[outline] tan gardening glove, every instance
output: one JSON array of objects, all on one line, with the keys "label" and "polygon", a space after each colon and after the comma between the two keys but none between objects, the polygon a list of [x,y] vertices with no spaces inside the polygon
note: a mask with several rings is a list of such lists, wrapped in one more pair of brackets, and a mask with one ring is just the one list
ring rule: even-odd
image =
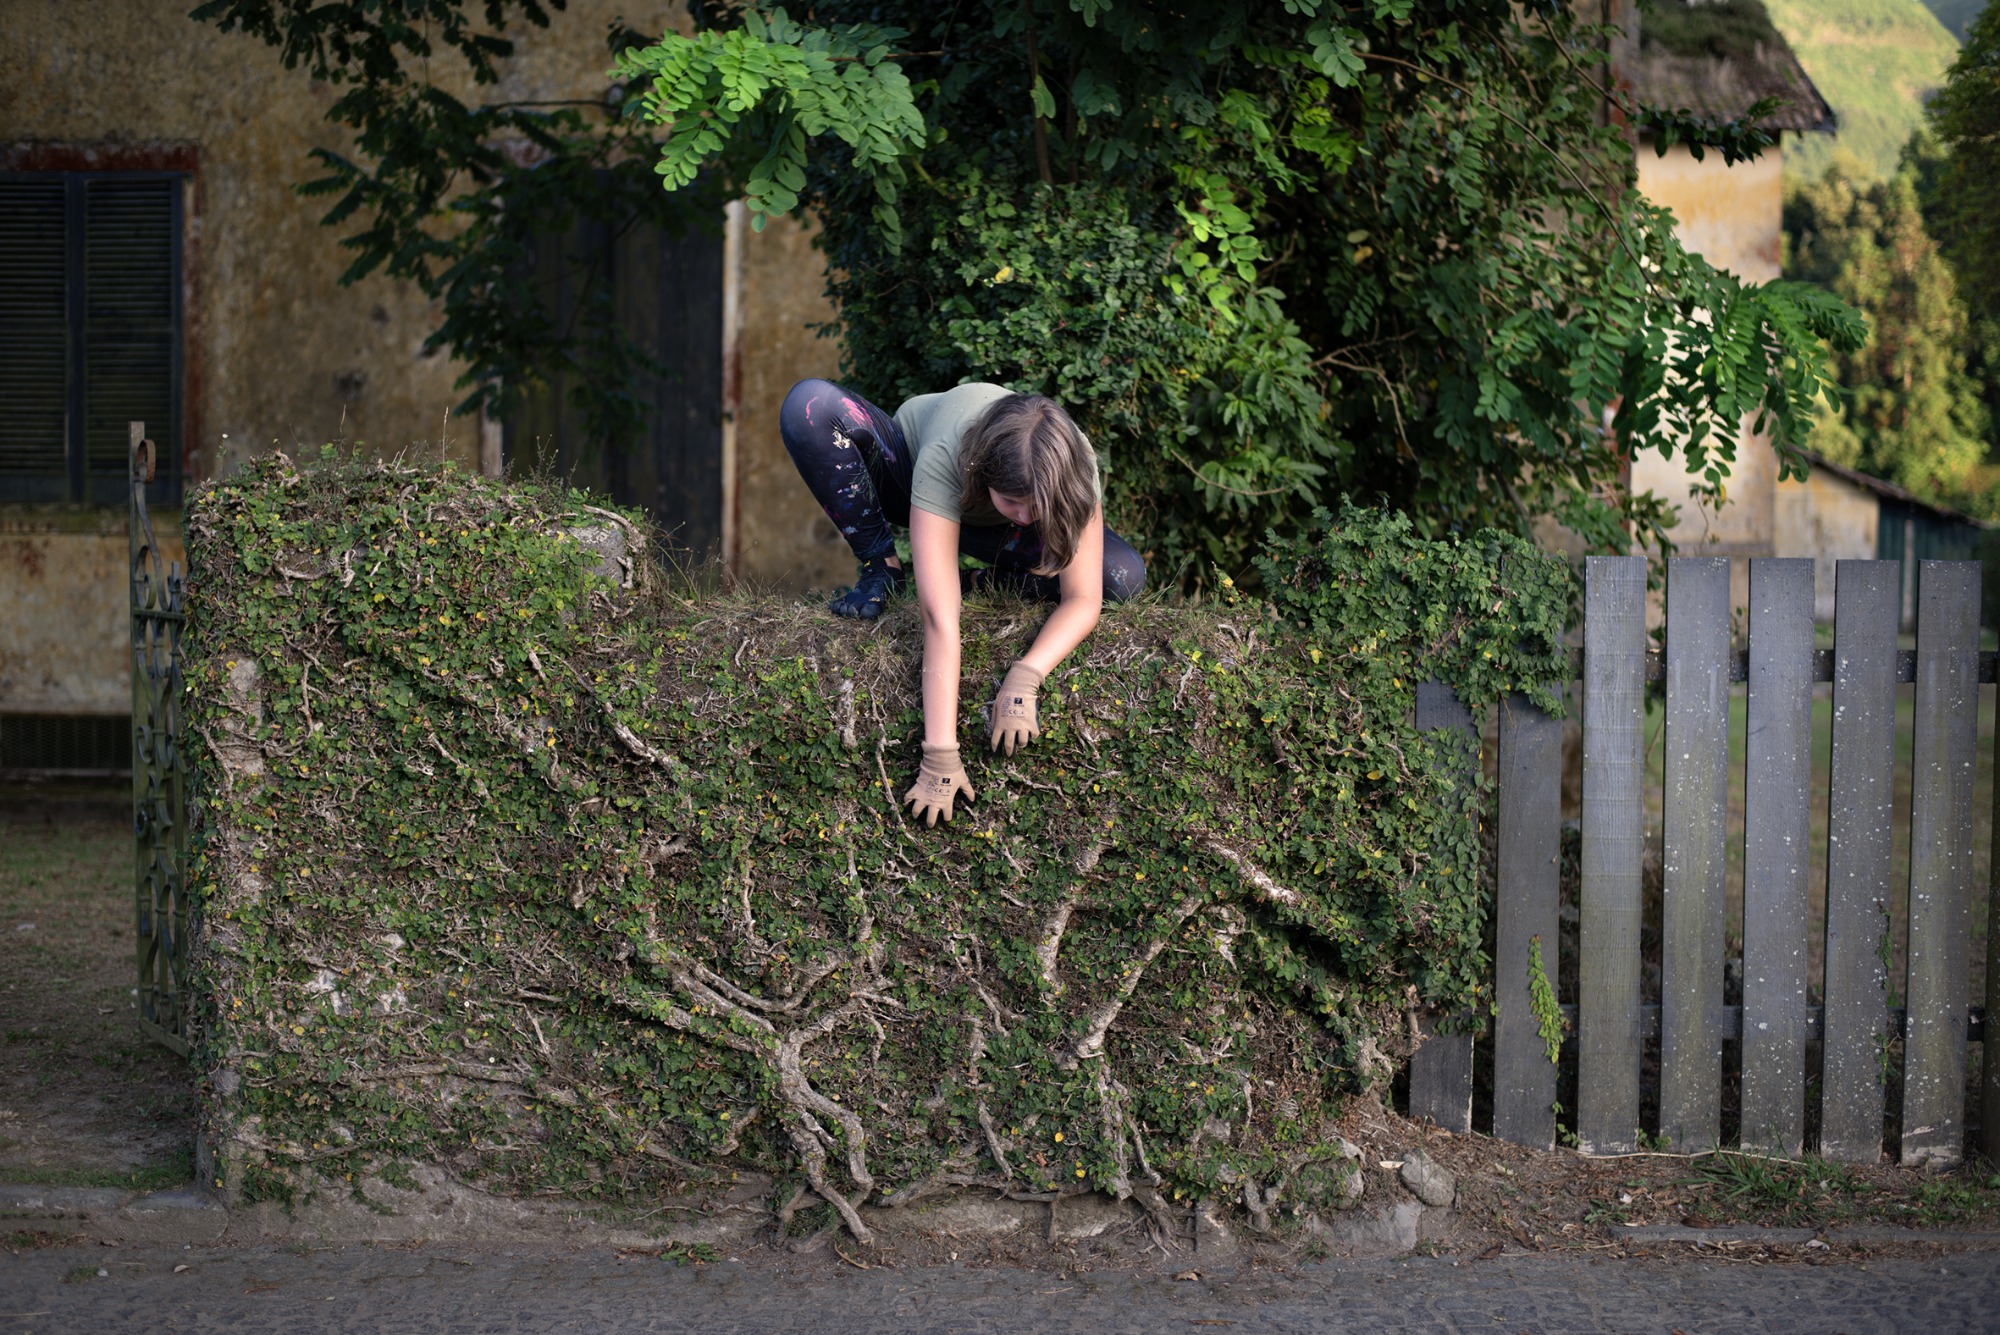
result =
[{"label": "tan gardening glove", "polygon": [[953,818],[956,797],[961,793],[970,802],[976,794],[963,769],[957,745],[940,745],[926,742],[923,746],[923,760],[916,782],[904,796],[904,803],[912,807],[912,815],[929,827],[934,826],[940,816],[948,823]]},{"label": "tan gardening glove", "polygon": [[1045,675],[1023,661],[1016,661],[1003,679],[992,705],[991,749],[1000,751],[1004,742],[1006,755],[1012,756],[1016,750],[1039,737],[1037,694]]}]

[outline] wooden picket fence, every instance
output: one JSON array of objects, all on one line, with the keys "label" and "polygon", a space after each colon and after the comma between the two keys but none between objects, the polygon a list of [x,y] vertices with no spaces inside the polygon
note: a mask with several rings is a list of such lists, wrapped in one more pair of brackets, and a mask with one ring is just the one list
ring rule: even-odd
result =
[{"label": "wooden picket fence", "polygon": [[[1886,1089],[1901,1062],[1901,1160],[1953,1162],[1963,1153],[1968,1043],[1982,1039],[1968,984],[1973,881],[1973,798],[1979,683],[1995,681],[1994,654],[1978,651],[1981,569],[1977,562],[1921,562],[1915,651],[1898,650],[1904,572],[1899,562],[1839,561],[1833,649],[1814,649],[1814,563],[1773,557],[1749,562],[1748,653],[1732,648],[1729,560],[1685,557],[1668,563],[1665,654],[1648,654],[1644,558],[1588,559],[1581,664],[1582,793],[1577,1006],[1564,1009],[1577,1054],[1577,1105],[1562,1117],[1585,1154],[1620,1154],[1641,1147],[1641,1067],[1649,1037],[1658,1038],[1658,1124],[1653,1142],[1684,1153],[1720,1147],[1724,1040],[1740,1040],[1740,1148],[1794,1158],[1804,1151],[1809,1096],[1817,1099],[1818,1152],[1841,1161],[1876,1163],[1883,1150]],[[1511,1142],[1548,1147],[1556,1138],[1558,1076],[1530,1001],[1531,953],[1539,949],[1549,983],[1557,978],[1563,726],[1522,699],[1499,701],[1492,1135]],[[1661,991],[1658,1006],[1642,1004],[1641,964],[1645,685],[1665,678]],[[1443,1033],[1422,1044],[1410,1066],[1410,1111],[1451,1130],[1472,1130],[1474,1039]],[[1832,722],[1823,979],[1809,978],[1811,748],[1814,683],[1831,683]],[[1907,872],[1892,864],[1897,690],[1915,684]],[[1743,846],[1742,1004],[1724,1005],[1727,839],[1741,835]],[[1728,819],[1730,682],[1747,682],[1745,809],[1740,833]],[[1419,727],[1476,727],[1451,693],[1435,686],[1419,695]],[[1906,905],[1907,947],[1900,1008],[1891,1008],[1889,914]]]}]

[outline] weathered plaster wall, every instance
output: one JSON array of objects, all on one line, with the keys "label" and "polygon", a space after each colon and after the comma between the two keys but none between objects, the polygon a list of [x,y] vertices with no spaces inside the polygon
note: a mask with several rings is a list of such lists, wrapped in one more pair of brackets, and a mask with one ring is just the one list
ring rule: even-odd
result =
[{"label": "weathered plaster wall", "polygon": [[745,236],[742,273],[741,404],[737,432],[739,574],[757,586],[796,590],[828,587],[852,581],[856,567],[850,550],[807,491],[780,439],[777,420],[785,394],[800,378],[837,376],[839,359],[838,340],[816,336],[810,325],[831,322],[834,313],[823,289],[823,256],[812,248],[813,228],[785,217]]},{"label": "weathered plaster wall", "polygon": [[[52,142],[78,145],[193,144],[199,152],[198,195],[188,237],[195,271],[188,338],[201,433],[191,444],[193,476],[209,475],[250,451],[344,437],[387,453],[414,447],[436,451],[461,366],[421,348],[436,322],[432,307],[408,289],[377,276],[345,289],[337,281],[352,256],[337,244],[342,231],[318,225],[328,200],[299,198],[290,187],[314,173],[310,149],[346,147],[345,137],[323,120],[336,90],[289,69],[262,42],[189,20],[186,5],[150,0],[5,0],[0,46],[0,146]],[[548,31],[525,31],[505,83],[481,96],[518,98],[575,96],[603,90],[605,24],[615,15],[663,28],[681,6],[628,0],[574,0]],[[453,424],[446,453],[471,467],[479,461],[476,423]]]},{"label": "weathered plaster wall", "polygon": [[[0,512],[0,712],[46,714],[128,714],[131,702],[128,570],[128,541],[123,510],[26,507]],[[176,516],[155,516],[154,534],[166,561],[185,565],[180,530]]]},{"label": "weathered plaster wall", "polygon": [[1823,623],[1834,620],[1836,562],[1843,559],[1876,559],[1880,503],[1876,496],[1839,477],[1815,469],[1806,482],[1788,481],[1777,484],[1773,546],[1778,556],[1815,558],[1815,618]]},{"label": "weathered plaster wall", "polygon": [[1638,187],[1643,196],[1675,213],[1677,234],[1687,248],[1748,281],[1763,282],[1779,277],[1781,264],[1782,159],[1775,151],[1749,162],[1726,167],[1718,154],[1709,153],[1698,163],[1684,146],[1675,146],[1663,158],[1643,144],[1638,154]]},{"label": "weathered plaster wall", "polygon": [[[328,201],[300,198],[291,186],[313,173],[310,149],[345,147],[345,137],[323,119],[336,91],[284,66],[262,42],[187,19],[187,5],[148,0],[0,0],[0,155],[27,149],[113,150],[162,145],[194,148],[199,163],[188,208],[188,391],[196,430],[187,444],[189,477],[215,476],[252,452],[342,438],[383,453],[439,450],[465,467],[480,465],[477,422],[443,420],[462,367],[421,347],[438,318],[430,302],[378,275],[348,288],[337,281],[350,257],[338,244],[342,231],[318,225]],[[120,510],[0,509],[0,713],[123,713],[129,708],[125,514]],[[527,99],[594,95],[605,86],[605,26],[615,15],[653,29],[686,24],[684,6],[651,0],[573,0],[549,30],[523,32],[503,84],[479,96]]]}]

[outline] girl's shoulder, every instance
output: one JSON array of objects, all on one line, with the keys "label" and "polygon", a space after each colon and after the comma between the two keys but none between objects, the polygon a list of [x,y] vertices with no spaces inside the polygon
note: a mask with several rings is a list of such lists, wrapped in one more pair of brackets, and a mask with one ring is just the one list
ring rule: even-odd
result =
[{"label": "girl's shoulder", "polygon": [[985,382],[968,382],[946,390],[915,396],[905,401],[893,414],[897,424],[912,447],[920,451],[927,445],[944,444],[954,449],[966,429],[996,402],[1015,392],[1004,386]]}]

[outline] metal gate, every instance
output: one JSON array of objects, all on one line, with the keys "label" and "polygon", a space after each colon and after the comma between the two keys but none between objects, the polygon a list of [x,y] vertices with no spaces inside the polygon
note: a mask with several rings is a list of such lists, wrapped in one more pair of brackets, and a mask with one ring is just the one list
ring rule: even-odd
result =
[{"label": "metal gate", "polygon": [[183,742],[181,641],[185,623],[184,584],[179,565],[165,566],[156,545],[144,494],[156,468],[155,446],[140,421],[129,424],[128,480],[132,678],[132,767],[138,1011],[142,1030],[181,1056],[189,1053],[186,992],[188,910],[184,881],[187,847],[187,784]]}]

